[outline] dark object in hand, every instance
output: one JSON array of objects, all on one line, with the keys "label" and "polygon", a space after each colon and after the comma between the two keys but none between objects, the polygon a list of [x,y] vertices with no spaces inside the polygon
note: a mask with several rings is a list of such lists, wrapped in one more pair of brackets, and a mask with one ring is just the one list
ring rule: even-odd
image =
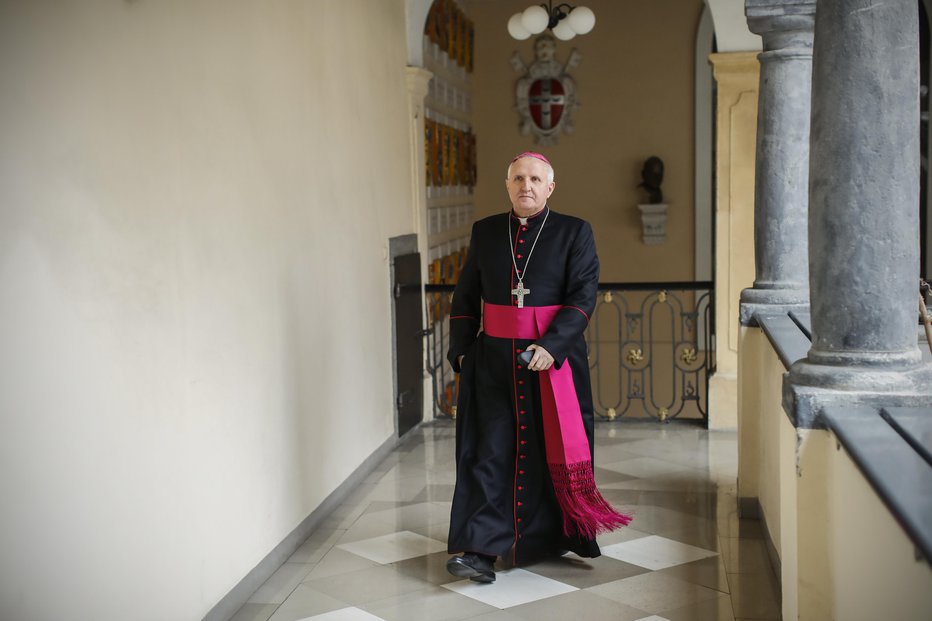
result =
[{"label": "dark object in hand", "polygon": [[663,202],[662,191],[660,187],[663,179],[664,165],[661,159],[656,156],[650,156],[644,163],[641,174],[643,180],[637,187],[643,187],[648,193],[648,202],[651,204],[658,204]]},{"label": "dark object in hand", "polygon": [[530,363],[532,358],[533,358],[534,352],[533,350],[528,350],[523,352],[518,355],[518,360],[523,366],[527,367]]}]

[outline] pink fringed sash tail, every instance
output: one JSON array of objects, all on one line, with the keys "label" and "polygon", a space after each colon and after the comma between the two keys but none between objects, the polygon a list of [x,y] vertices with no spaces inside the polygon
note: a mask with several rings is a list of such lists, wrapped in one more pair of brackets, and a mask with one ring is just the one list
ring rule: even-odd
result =
[{"label": "pink fringed sash tail", "polygon": [[[547,371],[539,373],[546,456],[557,499],[563,514],[563,531],[568,536],[579,535],[592,540],[599,533],[608,532],[629,524],[632,518],[615,510],[604,498],[596,487],[588,440],[586,435],[570,365],[568,359],[557,369],[555,365]],[[483,316],[484,330],[487,335],[500,338],[536,339],[543,335],[562,306],[518,307],[485,303]]]}]

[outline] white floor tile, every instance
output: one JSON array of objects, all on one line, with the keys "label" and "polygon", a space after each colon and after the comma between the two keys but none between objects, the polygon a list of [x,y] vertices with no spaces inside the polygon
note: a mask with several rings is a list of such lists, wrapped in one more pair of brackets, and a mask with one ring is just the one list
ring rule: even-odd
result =
[{"label": "white floor tile", "polygon": [[497,610],[495,608],[446,589],[432,586],[426,589],[365,604],[365,609],[388,621],[457,621],[469,619]]},{"label": "white floor tile", "polygon": [[655,535],[617,543],[602,548],[602,554],[632,564],[652,570],[663,569],[717,555],[716,552],[693,546]]},{"label": "white floor tile", "polygon": [[383,619],[355,607],[351,607],[301,619],[300,621],[384,621]]},{"label": "white floor tile", "polygon": [[577,588],[521,569],[513,569],[497,573],[495,583],[489,584],[482,584],[466,580],[454,582],[443,585],[443,587],[497,608],[504,609],[577,590]]},{"label": "white floor tile", "polygon": [[446,544],[409,531],[403,531],[378,537],[349,543],[340,544],[336,547],[382,564],[387,564],[406,559],[438,552],[446,549]]}]

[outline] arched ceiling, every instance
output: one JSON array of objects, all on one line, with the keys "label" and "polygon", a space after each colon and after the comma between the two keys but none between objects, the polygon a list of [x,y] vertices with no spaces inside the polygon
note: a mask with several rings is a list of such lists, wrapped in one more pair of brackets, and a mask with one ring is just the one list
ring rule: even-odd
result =
[{"label": "arched ceiling", "polygon": [[[705,0],[712,14],[718,52],[755,51],[762,49],[760,37],[749,31],[744,13],[744,0]],[[406,0],[406,9],[408,62],[409,66],[423,66],[423,33],[428,11],[433,0]],[[533,0],[529,0],[528,5],[534,4]],[[633,1],[648,1],[646,0],[629,0]]]},{"label": "arched ceiling", "polygon": [[423,38],[427,15],[433,0],[406,0],[406,14],[408,65],[412,66],[423,67]]},{"label": "arched ceiling", "polygon": [[757,51],[762,49],[761,37],[749,31],[744,11],[744,0],[705,0],[710,10],[712,15],[718,52]]}]

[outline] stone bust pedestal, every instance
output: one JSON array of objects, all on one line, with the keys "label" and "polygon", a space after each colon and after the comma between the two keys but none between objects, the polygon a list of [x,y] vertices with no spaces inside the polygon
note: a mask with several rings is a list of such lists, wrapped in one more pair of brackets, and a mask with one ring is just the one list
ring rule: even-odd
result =
[{"label": "stone bust pedestal", "polygon": [[663,243],[666,238],[666,229],[667,211],[668,205],[663,203],[657,203],[655,204],[639,204],[638,207],[641,213],[642,229],[643,230],[642,241],[648,245],[657,245]]}]

